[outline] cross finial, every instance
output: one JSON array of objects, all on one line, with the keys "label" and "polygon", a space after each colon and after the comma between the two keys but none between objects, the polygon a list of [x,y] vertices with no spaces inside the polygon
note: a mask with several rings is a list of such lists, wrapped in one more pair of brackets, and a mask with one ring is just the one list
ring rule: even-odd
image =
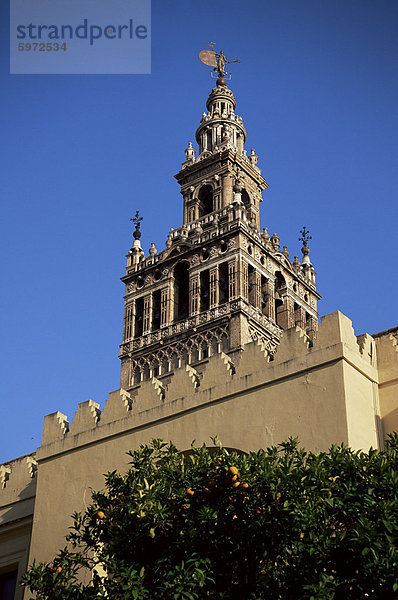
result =
[{"label": "cross finial", "polygon": [[309,235],[309,230],[307,230],[305,226],[300,231],[301,237],[298,238],[299,241],[303,242],[303,246],[307,246],[307,242],[311,239],[312,239],[312,236]]},{"label": "cross finial", "polygon": [[299,241],[303,242],[303,247],[302,245],[301,251],[303,254],[303,263],[305,262],[309,262],[309,258],[308,255],[310,251],[309,246],[308,248],[307,242],[313,237],[309,235],[309,230],[307,230],[305,226],[300,231],[301,237],[298,238]]},{"label": "cross finial", "polygon": [[137,210],[134,217],[129,220],[133,222],[135,226],[135,230],[133,233],[134,238],[137,240],[141,237],[141,233],[140,228],[142,219],[144,218],[139,216],[139,211]]}]

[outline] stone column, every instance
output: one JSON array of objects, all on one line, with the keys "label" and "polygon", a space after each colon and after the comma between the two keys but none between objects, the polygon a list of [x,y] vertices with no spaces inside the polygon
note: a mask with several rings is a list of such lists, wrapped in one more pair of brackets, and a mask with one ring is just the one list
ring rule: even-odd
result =
[{"label": "stone column", "polygon": [[152,294],[148,294],[148,295],[144,297],[143,321],[143,334],[149,333],[151,331],[152,325]]},{"label": "stone column", "polygon": [[210,296],[209,300],[210,304],[210,308],[218,306],[219,302],[219,276],[218,265],[217,265],[209,271],[210,291],[209,289]]},{"label": "stone column", "polygon": [[183,207],[183,223],[185,226],[188,222],[189,221],[187,204],[189,200],[189,195],[185,195],[183,198],[184,202]]},{"label": "stone column", "polygon": [[275,321],[276,320],[275,309],[275,300],[274,281],[268,280],[266,286],[267,301],[266,312],[266,316],[268,316],[271,320]]},{"label": "stone column", "polygon": [[200,310],[200,273],[196,273],[190,276],[189,292],[190,296],[190,303],[189,301],[190,310],[189,312],[190,316],[198,314]]},{"label": "stone column", "polygon": [[255,289],[254,294],[255,307],[261,309],[261,275],[260,273],[256,271],[255,273],[254,282]]},{"label": "stone column", "polygon": [[134,338],[135,332],[135,322],[136,308],[135,299],[127,303],[125,307],[124,324],[124,334],[123,341],[126,341],[130,339]]},{"label": "stone column", "polygon": [[297,304],[295,311],[294,310],[295,325],[299,326],[301,329],[305,330],[306,328],[306,312],[304,308],[298,305]]},{"label": "stone column", "polygon": [[228,173],[222,176],[222,206],[224,207],[232,203],[233,199],[233,189],[232,174]]},{"label": "stone column", "polygon": [[310,339],[311,340],[313,341],[316,336],[316,335],[318,328],[318,322],[316,318],[311,315],[307,315],[306,324],[306,332]]},{"label": "stone column", "polygon": [[228,299],[231,300],[237,297],[239,293],[239,286],[238,267],[237,269],[238,264],[236,258],[228,262]]},{"label": "stone column", "polygon": [[244,261],[240,261],[240,295],[242,295],[247,301],[249,298],[249,293],[248,272],[248,264]]},{"label": "stone column", "polygon": [[283,299],[283,305],[278,308],[278,312],[277,321],[278,325],[283,329],[288,329],[294,326],[294,301],[286,295]]},{"label": "stone column", "polygon": [[161,290],[161,310],[160,327],[164,327],[170,323],[170,287],[166,287]]}]

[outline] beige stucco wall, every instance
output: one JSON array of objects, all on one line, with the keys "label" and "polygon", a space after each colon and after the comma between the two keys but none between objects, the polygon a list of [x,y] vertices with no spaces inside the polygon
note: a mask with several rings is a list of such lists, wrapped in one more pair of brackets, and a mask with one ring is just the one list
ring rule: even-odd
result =
[{"label": "beige stucco wall", "polygon": [[[0,465],[0,573],[8,572],[17,568],[19,579],[25,570],[27,565],[32,526],[36,489],[36,461],[34,455],[28,455]],[[20,600],[22,596],[22,589],[17,585],[15,600]]]},{"label": "beige stucco wall", "polygon": [[144,382],[133,399],[132,411],[127,396],[119,391],[112,393],[101,415],[97,404],[90,401],[81,404],[67,432],[66,417],[58,412],[45,418],[43,443],[37,454],[39,464],[38,487],[30,558],[50,560],[63,542],[63,538],[71,521],[69,515],[75,510],[83,510],[90,501],[90,489],[103,488],[103,474],[109,470],[128,468],[128,458],[125,453],[156,437],[171,440],[181,449],[189,448],[192,441],[210,443],[210,437],[217,435],[225,445],[247,451],[279,443],[290,436],[298,436],[303,447],[314,450],[327,450],[332,443],[345,443],[359,449],[378,446],[375,416],[378,377],[374,359],[367,351],[372,340],[366,335],[359,344],[349,319],[337,312],[324,318],[320,326],[317,340],[311,348],[303,331],[297,328],[286,331],[274,359],[270,363],[267,353],[255,342],[246,345],[240,359],[233,366],[226,355],[211,357],[201,377],[190,368],[176,371],[166,390],[158,380]]},{"label": "beige stucco wall", "polygon": [[398,328],[396,328],[390,332],[376,336],[377,360],[379,379],[379,391],[381,419],[383,432],[385,437],[390,433],[398,430]]}]

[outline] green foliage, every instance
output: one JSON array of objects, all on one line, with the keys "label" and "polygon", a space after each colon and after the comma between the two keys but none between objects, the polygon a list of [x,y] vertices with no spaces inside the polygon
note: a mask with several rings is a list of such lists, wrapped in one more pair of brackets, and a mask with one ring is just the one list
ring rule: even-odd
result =
[{"label": "green foliage", "polygon": [[398,597],[398,438],[396,434],[388,440],[386,451],[355,452],[344,446],[333,446],[328,453],[309,453],[299,448],[296,441],[291,439],[279,446],[246,455],[228,451],[220,446],[210,449],[193,447],[190,455],[182,454],[172,445],[157,440],[131,453],[131,467],[126,474],[108,473],[104,491],[93,493],[91,505],[84,514],[75,513],[67,548],[61,551],[51,564],[32,564],[23,581],[38,600],[134,599],[139,600],[275,600],[386,599]]}]

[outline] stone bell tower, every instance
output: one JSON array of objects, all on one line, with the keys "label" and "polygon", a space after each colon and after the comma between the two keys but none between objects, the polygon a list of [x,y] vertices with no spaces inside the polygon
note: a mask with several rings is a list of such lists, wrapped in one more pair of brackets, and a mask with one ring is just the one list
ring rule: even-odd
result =
[{"label": "stone bell tower", "polygon": [[137,212],[135,219],[134,244],[127,256],[127,273],[121,280],[126,284],[123,341],[120,348],[121,368],[121,387],[128,391],[146,379],[153,378],[161,385],[171,377],[175,368],[187,365],[193,377],[199,378],[209,356],[223,352],[233,364],[246,343],[257,340],[272,356],[285,330],[298,324],[312,340],[318,323],[317,301],[320,297],[316,290],[314,269],[309,258],[308,231],[302,230],[303,259],[291,262],[286,246],[280,251],[280,238],[275,234],[269,235],[266,228],[261,231],[259,208],[263,192],[268,186],[257,164],[258,158],[253,148],[248,156],[244,147],[247,135],[242,118],[235,113],[236,101],[226,82],[223,55],[214,54],[218,59],[215,70],[218,74],[216,85],[210,94],[196,134],[198,155],[190,142],[185,152],[186,159],[175,177],[180,185],[183,202],[183,225],[169,232],[165,249],[158,254],[153,243],[146,257],[140,245],[140,219]]}]

